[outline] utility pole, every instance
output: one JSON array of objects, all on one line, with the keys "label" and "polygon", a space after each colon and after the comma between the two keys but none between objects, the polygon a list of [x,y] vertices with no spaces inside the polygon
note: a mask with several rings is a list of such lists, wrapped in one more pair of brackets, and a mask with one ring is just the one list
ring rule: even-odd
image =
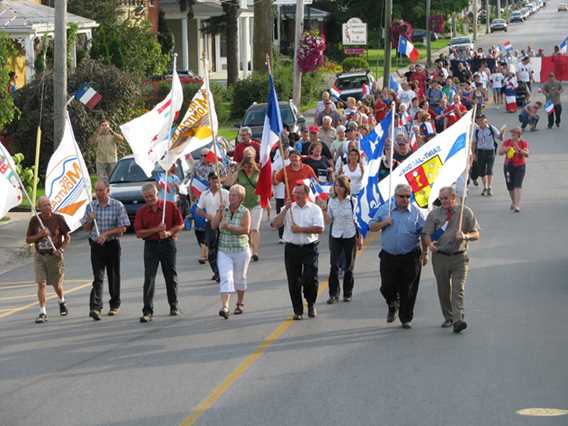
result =
[{"label": "utility pole", "polygon": [[426,36],[427,58],[427,65],[429,69],[432,65],[432,61],[431,40],[431,0],[426,0]]},{"label": "utility pole", "polygon": [[63,135],[67,97],[67,35],[66,31],[67,27],[67,0],[55,0],[55,7],[54,68],[53,84],[54,88],[54,110],[53,114],[54,124],[54,148],[57,147]]},{"label": "utility pole", "polygon": [[387,87],[388,89],[390,79],[391,67],[391,32],[392,10],[392,0],[385,0],[385,36],[384,59],[383,88]]},{"label": "utility pole", "polygon": [[489,0],[485,0],[486,12],[486,34],[489,34],[490,32],[490,11]]},{"label": "utility pole", "polygon": [[478,27],[477,10],[477,0],[473,0],[473,40],[476,41],[477,41],[477,31]]},{"label": "utility pole", "polygon": [[301,100],[301,92],[302,74],[299,67],[298,60],[298,55],[300,43],[303,32],[304,20],[304,0],[296,0],[295,25],[294,55],[294,65],[293,69],[294,73],[293,78],[293,101],[297,108],[300,108]]},{"label": "utility pole", "polygon": [[501,17],[501,0],[497,0],[496,3],[497,10],[496,11],[496,18],[500,19]]}]

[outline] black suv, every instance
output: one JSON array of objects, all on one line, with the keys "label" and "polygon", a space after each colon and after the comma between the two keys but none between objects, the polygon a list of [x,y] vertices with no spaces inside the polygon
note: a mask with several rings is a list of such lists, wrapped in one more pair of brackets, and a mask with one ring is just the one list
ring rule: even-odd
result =
[{"label": "black suv", "polygon": [[[250,127],[252,131],[252,139],[261,140],[264,125],[267,103],[257,103],[255,102],[249,107],[245,113],[243,120],[241,124],[237,124],[234,126],[238,128],[245,127]],[[279,102],[280,111],[283,125],[287,125],[291,132],[297,132],[299,126],[305,119],[299,115],[298,110],[291,100],[287,102]]]}]

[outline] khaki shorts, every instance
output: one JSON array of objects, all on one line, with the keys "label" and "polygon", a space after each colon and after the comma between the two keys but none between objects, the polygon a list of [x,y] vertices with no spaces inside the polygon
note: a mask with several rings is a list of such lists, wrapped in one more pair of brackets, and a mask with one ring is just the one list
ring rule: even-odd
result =
[{"label": "khaki shorts", "polygon": [[36,252],[34,260],[34,266],[36,277],[36,283],[47,282],[48,285],[57,286],[63,282],[64,274],[64,261],[63,256],[59,257],[54,255],[47,254],[43,255]]},{"label": "khaki shorts", "polygon": [[254,208],[250,209],[251,219],[251,225],[250,230],[253,231],[259,231],[261,226],[263,211],[264,213],[264,209],[259,206],[255,206]]}]

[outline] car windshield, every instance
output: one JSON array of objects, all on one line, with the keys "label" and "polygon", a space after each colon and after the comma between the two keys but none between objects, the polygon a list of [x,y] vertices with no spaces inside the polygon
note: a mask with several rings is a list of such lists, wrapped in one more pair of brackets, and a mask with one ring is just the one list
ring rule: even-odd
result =
[{"label": "car windshield", "polygon": [[506,21],[499,19],[497,19],[492,22],[495,24],[501,24],[505,22]]},{"label": "car windshield", "polygon": [[363,83],[369,84],[368,78],[365,74],[364,76],[359,76],[343,77],[336,79],[335,86],[340,90],[348,90],[361,89]]},{"label": "car windshield", "polygon": [[461,37],[461,38],[452,39],[449,43],[450,45],[463,44],[467,44],[471,43],[471,40],[469,38],[465,37]]},{"label": "car windshield", "polygon": [[[133,158],[126,158],[119,161],[110,178],[109,183],[133,183],[150,181],[154,181],[156,176],[160,173],[163,173],[163,169],[157,164],[152,172],[152,177],[147,177],[143,170],[136,163]],[[180,164],[178,161],[176,173],[180,178]]]},{"label": "car windshield", "polygon": [[513,12],[511,16],[514,17],[516,16],[520,16],[520,12]]},{"label": "car windshield", "polygon": [[[244,119],[243,125],[245,126],[254,127],[263,126],[265,120],[266,108],[265,106],[257,108],[248,111]],[[284,107],[281,105],[280,107],[282,122],[289,125],[294,125],[294,118],[291,110],[288,106]]]}]

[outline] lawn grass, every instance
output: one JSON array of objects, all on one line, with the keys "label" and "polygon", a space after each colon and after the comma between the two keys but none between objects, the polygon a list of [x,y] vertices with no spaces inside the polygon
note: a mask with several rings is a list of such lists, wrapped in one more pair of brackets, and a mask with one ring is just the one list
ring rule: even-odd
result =
[{"label": "lawn grass", "polygon": [[232,126],[228,126],[228,122],[227,125],[222,127],[219,127],[218,132],[218,136],[224,137],[225,138],[229,140],[233,140],[236,138],[238,131],[239,130]]}]

